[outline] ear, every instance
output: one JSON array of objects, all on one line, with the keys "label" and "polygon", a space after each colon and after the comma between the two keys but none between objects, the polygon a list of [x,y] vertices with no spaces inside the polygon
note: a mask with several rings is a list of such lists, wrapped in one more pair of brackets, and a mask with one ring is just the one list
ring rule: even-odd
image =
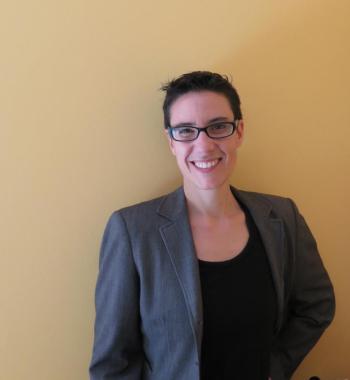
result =
[{"label": "ear", "polygon": [[169,148],[173,155],[175,155],[174,141],[169,135],[168,129],[164,129],[164,132],[168,142]]},{"label": "ear", "polygon": [[239,120],[236,131],[237,135],[236,134],[239,147],[242,143],[244,138],[244,130],[245,132],[244,124],[243,120]]}]

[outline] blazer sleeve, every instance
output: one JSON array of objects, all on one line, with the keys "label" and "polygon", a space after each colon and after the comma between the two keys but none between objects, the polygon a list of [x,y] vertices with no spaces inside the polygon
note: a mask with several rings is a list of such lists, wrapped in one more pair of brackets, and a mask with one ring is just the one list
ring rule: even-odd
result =
[{"label": "blazer sleeve", "polygon": [[295,239],[291,268],[287,268],[291,271],[291,282],[290,297],[286,309],[285,322],[277,337],[271,365],[272,380],[279,380],[283,377],[273,376],[273,372],[282,373],[284,379],[289,379],[300,363],[306,355],[316,343],[326,328],[332,321],[335,311],[335,298],[332,284],[318,252],[317,245],[315,240],[303,217],[299,212],[293,201],[292,202],[296,233],[291,239]]},{"label": "blazer sleeve", "polygon": [[99,269],[95,295],[95,303],[96,313],[93,352],[89,370],[91,380],[140,380],[142,375],[143,355],[141,337],[139,325],[139,282],[138,275],[132,255],[132,250],[125,222],[120,212],[115,212],[110,218],[105,230],[101,247]]}]

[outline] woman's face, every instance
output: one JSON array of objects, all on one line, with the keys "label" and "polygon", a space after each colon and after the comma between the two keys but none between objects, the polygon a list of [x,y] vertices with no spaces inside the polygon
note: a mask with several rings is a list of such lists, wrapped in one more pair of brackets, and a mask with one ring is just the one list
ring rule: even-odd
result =
[{"label": "woman's face", "polygon": [[[222,139],[211,139],[204,133],[200,133],[196,140],[188,142],[173,141],[168,135],[170,149],[176,158],[178,166],[182,174],[185,189],[190,190],[205,190],[214,189],[229,185],[229,178],[235,168],[237,148],[241,145],[243,138],[243,122],[240,121],[236,130],[233,135]],[[175,100],[170,109],[170,125],[173,127],[183,123],[190,124],[194,126],[202,128],[216,121],[227,121],[231,122],[235,119],[228,100],[224,95],[209,91],[201,91],[199,92],[190,92],[181,96]]]}]

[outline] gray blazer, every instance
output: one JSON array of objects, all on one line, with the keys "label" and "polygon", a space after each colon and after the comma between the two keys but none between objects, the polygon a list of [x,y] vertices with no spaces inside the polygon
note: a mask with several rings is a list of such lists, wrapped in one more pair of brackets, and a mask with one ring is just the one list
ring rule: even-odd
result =
[{"label": "gray blazer", "polygon": [[[105,231],[101,248],[99,272],[96,289],[96,315],[93,354],[89,369],[91,380],[200,380],[200,358],[202,331],[202,305],[199,272],[188,216],[184,193],[182,187],[171,194],[120,210],[112,214]],[[303,218],[292,201],[286,198],[243,191],[231,188],[233,193],[249,210],[259,230],[267,253],[277,297],[278,312],[273,351],[271,355],[271,376],[273,380],[288,380],[296,368],[320,337],[333,318],[335,306],[333,287],[318,253],[316,243]]]}]

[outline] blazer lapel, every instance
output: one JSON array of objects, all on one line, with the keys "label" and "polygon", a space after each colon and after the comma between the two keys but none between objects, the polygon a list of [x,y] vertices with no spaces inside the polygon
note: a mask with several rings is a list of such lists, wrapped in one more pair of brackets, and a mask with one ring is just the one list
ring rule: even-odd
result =
[{"label": "blazer lapel", "polygon": [[170,258],[183,293],[189,315],[191,326],[197,346],[199,356],[202,333],[202,302],[200,280],[197,258],[195,252],[184,193],[182,187],[167,196],[158,209],[158,213],[168,218],[169,222],[160,227],[160,232]]},{"label": "blazer lapel", "polygon": [[249,210],[260,233],[267,255],[270,266],[275,289],[277,298],[278,312],[276,322],[276,326],[277,332],[280,328],[282,323],[284,291],[283,270],[283,254],[285,239],[282,220],[273,215],[271,204],[264,200],[263,198],[254,196],[248,192],[240,191],[232,187],[231,189],[233,193]]}]

